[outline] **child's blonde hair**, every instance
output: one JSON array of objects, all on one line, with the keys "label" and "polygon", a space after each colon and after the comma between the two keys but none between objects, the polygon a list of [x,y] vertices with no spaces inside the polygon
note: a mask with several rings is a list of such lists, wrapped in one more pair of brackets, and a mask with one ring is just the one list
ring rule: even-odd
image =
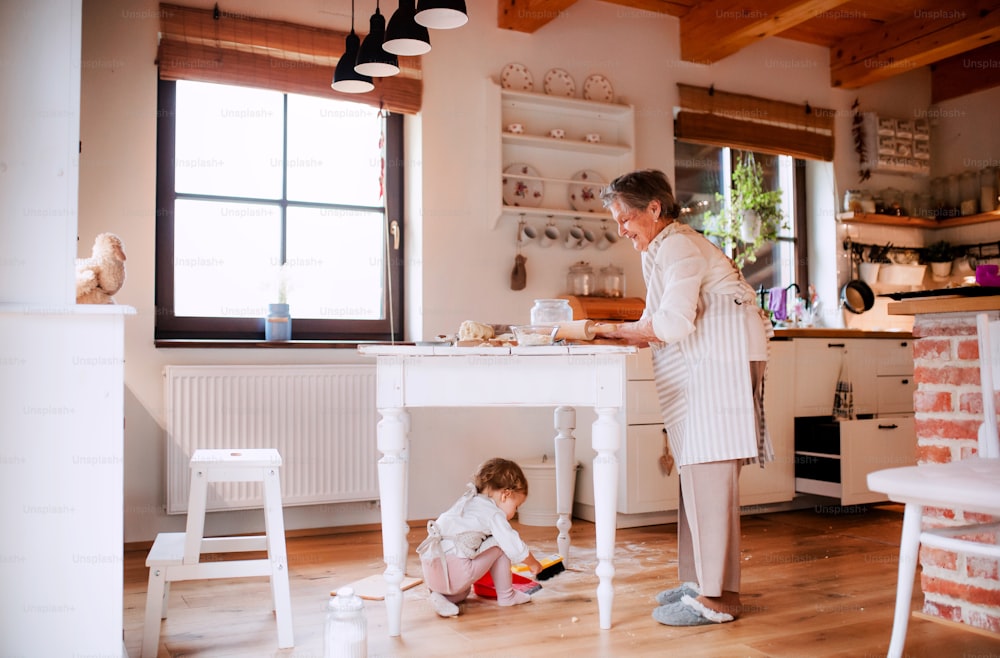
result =
[{"label": "child's blonde hair", "polygon": [[501,458],[492,458],[481,464],[478,468],[473,478],[473,482],[476,488],[477,492],[481,493],[488,489],[500,491],[507,489],[517,493],[528,494],[528,482],[520,466],[515,462]]}]

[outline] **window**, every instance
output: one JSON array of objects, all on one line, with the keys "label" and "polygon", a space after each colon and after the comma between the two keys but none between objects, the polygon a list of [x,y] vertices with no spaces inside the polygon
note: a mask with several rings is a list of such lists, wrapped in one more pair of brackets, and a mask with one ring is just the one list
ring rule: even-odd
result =
[{"label": "window", "polygon": [[263,339],[268,303],[287,302],[292,310],[292,339],[386,340],[402,331],[402,118],[396,114],[385,118],[377,108],[357,103],[269,90],[201,82],[159,81],[156,285],[156,339]]},{"label": "window", "polygon": [[[766,186],[783,191],[782,204],[787,226],[774,243],[765,244],[757,253],[756,261],[746,263],[742,270],[745,278],[755,289],[779,287],[787,287],[794,283],[799,286],[803,298],[807,293],[807,275],[803,254],[797,254],[800,245],[805,245],[804,180],[804,161],[785,155],[776,155],[754,152],[755,159],[763,168]],[[721,207],[715,194],[727,195],[729,186],[723,183],[728,179],[736,156],[734,150],[727,147],[679,141],[675,141],[676,171],[675,192],[682,209],[682,220],[701,230],[705,211],[717,212]]]}]

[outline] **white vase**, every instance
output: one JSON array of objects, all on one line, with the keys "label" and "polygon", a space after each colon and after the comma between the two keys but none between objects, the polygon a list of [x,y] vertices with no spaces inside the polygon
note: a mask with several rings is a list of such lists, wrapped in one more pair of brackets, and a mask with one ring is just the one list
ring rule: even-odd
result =
[{"label": "white vase", "polygon": [[750,243],[754,242],[760,233],[761,225],[759,215],[754,211],[746,210],[742,212],[741,235],[741,240],[745,243]]}]

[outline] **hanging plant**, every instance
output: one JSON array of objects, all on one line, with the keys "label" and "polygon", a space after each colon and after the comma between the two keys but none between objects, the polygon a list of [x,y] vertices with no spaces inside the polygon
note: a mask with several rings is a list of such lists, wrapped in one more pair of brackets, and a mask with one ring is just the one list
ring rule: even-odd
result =
[{"label": "hanging plant", "polygon": [[[756,162],[752,152],[741,152],[732,173],[732,202],[718,214],[706,213],[706,234],[720,238],[727,249],[735,249],[734,262],[740,267],[749,262],[755,262],[757,253],[764,244],[776,240],[781,229],[786,227],[781,206],[782,190],[765,190],[762,166]],[[717,200],[723,201],[723,195],[717,194]]]}]

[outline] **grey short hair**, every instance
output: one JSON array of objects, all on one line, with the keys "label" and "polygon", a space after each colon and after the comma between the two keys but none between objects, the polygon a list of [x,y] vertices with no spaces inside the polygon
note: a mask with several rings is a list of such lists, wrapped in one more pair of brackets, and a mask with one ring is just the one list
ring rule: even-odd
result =
[{"label": "grey short hair", "polygon": [[676,219],[680,214],[680,207],[674,196],[672,187],[667,177],[662,171],[653,169],[645,169],[624,174],[616,178],[601,191],[600,197],[605,208],[617,200],[621,201],[630,208],[644,208],[654,199],[659,201],[661,206],[661,216]]}]

